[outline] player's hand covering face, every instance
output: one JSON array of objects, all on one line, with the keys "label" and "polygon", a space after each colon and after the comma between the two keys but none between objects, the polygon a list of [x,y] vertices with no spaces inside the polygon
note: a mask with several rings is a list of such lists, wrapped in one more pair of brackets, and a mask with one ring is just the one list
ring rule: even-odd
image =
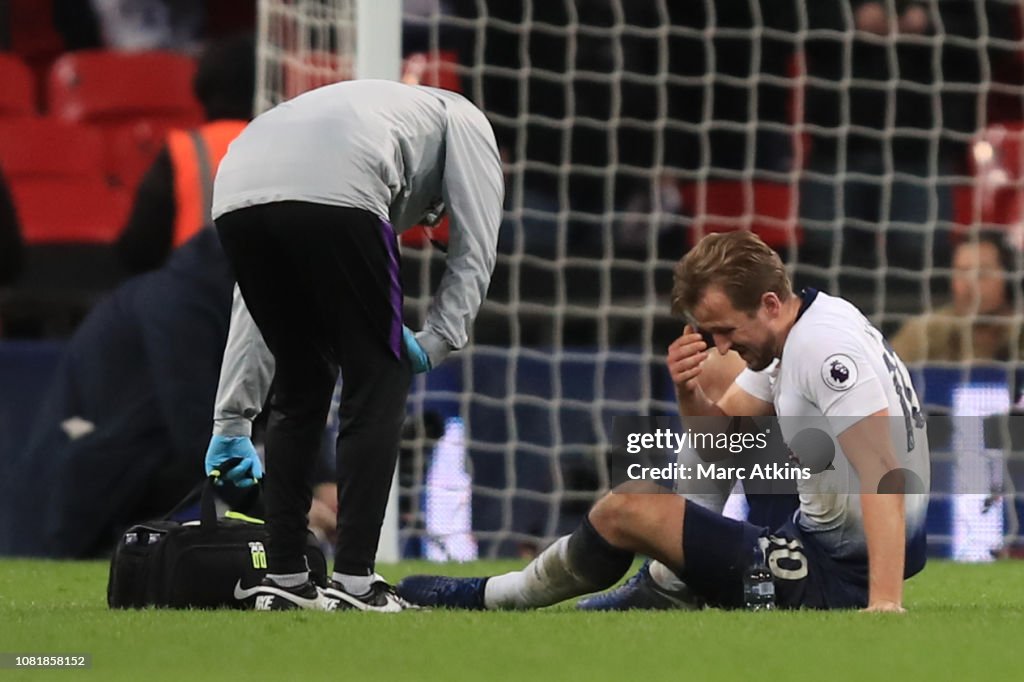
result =
[{"label": "player's hand covering face", "polygon": [[759,371],[766,369],[775,358],[776,346],[776,338],[768,323],[763,305],[751,314],[735,309],[725,292],[719,286],[710,286],[692,312],[692,323],[704,336],[710,336],[713,346],[723,355],[730,350],[736,351],[752,370]]}]

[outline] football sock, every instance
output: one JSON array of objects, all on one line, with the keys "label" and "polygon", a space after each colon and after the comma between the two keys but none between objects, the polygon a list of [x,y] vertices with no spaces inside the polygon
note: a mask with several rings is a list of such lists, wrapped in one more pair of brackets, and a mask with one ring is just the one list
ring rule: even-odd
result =
[{"label": "football sock", "polygon": [[272,581],[276,585],[283,588],[291,588],[300,586],[309,580],[309,572],[301,572],[299,573],[275,574],[268,573],[266,577]]},{"label": "football sock", "polygon": [[633,553],[613,547],[593,528],[588,519],[584,520],[573,534],[560,538],[522,570],[490,578],[485,585],[484,604],[488,609],[514,609],[543,607],[571,598],[610,587],[624,575],[632,563]]},{"label": "football sock", "polygon": [[670,592],[677,592],[684,589],[686,585],[673,571],[659,561],[651,561],[649,568],[649,572],[651,577],[656,584],[663,589]]},{"label": "football sock", "polygon": [[332,580],[340,585],[348,593],[354,596],[361,596],[368,593],[375,578],[373,575],[354,575],[335,572],[332,575]]}]

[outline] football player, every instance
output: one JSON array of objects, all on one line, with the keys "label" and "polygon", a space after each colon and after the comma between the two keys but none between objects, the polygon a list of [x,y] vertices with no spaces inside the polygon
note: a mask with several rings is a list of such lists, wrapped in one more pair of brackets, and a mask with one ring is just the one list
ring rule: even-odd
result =
[{"label": "football player", "polygon": [[[574,532],[557,540],[523,570],[488,578],[409,577],[398,586],[399,595],[417,604],[478,609],[515,609],[541,607],[609,587],[624,575],[638,552],[662,562],[712,606],[743,606],[743,578],[759,546],[773,575],[776,605],[785,608],[859,608],[875,612],[903,612],[903,583],[925,565],[925,524],[930,454],[918,400],[905,367],[878,330],[848,301],[810,289],[795,293],[779,256],[752,233],[742,231],[706,236],[675,266],[672,309],[691,322],[669,349],[668,365],[683,414],[709,417],[778,415],[783,437],[791,447],[808,424],[828,430],[837,442],[835,457],[798,483],[800,506],[792,521],[773,529],[723,517],[676,495],[642,494],[625,485],[601,498]],[[736,351],[748,365],[718,401],[710,401],[698,382],[708,353]],[[711,349],[697,329],[711,336]]]}]

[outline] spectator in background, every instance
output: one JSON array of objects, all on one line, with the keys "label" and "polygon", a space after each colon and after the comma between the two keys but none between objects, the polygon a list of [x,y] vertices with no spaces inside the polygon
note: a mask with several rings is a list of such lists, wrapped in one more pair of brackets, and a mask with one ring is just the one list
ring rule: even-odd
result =
[{"label": "spectator in background", "polygon": [[[16,488],[20,498],[10,508],[18,510],[21,536],[19,553],[75,558],[93,557],[111,548],[125,526],[164,514],[204,477],[203,464],[230,315],[233,277],[214,230],[203,230],[174,253],[164,268],[128,280],[92,310],[69,342],[36,419],[28,443],[10,471],[25,483]],[[330,485],[317,487],[317,500],[309,515],[319,538],[331,540],[336,516],[325,503],[335,491]],[[328,480],[329,472],[322,461],[313,483]]]},{"label": "spectator in background", "polygon": [[892,347],[905,362],[928,362],[1017,361],[1024,357],[1024,336],[1021,329],[1021,316],[1015,313],[1013,292],[1017,269],[1018,255],[1006,241],[1003,233],[995,231],[981,231],[957,245],[953,253],[952,302],[939,309],[908,320],[892,340]]},{"label": "spectator in background", "polygon": [[174,130],[168,136],[167,142],[144,177],[136,193],[133,207],[126,226],[116,245],[121,262],[128,271],[134,273],[150,270],[162,265],[170,253],[210,222],[209,213],[211,196],[203,191],[205,175],[211,181],[229,144],[247,124],[252,115],[255,84],[255,44],[253,36],[247,32],[211,44],[201,57],[194,81],[195,94],[203,107],[207,123],[195,130]]},{"label": "spectator in background", "polygon": [[[811,146],[801,190],[801,215],[807,249],[800,260],[818,265],[834,263],[833,248],[841,231],[843,264],[871,267],[887,265],[917,269],[927,265],[927,237],[934,232],[933,255],[940,265],[949,261],[948,235],[936,229],[953,218],[950,184],[942,182],[965,161],[965,139],[977,129],[982,76],[993,46],[984,42],[987,38],[1011,38],[1010,2],[977,3],[972,0],[912,1],[817,0],[805,4],[807,81],[804,108]],[[852,35],[852,41],[824,29]],[[803,28],[802,18],[793,28]]]},{"label": "spectator in background", "polygon": [[[616,256],[646,259],[650,242],[658,241],[658,257],[675,259],[692,243],[691,231],[704,221],[695,200],[698,191],[682,192],[702,183],[727,182],[737,204],[744,204],[743,187],[764,179],[785,182],[793,161],[791,132],[785,128],[791,94],[784,81],[793,47],[792,37],[785,34],[789,14],[780,0],[714,0],[694,3],[668,3],[666,10],[674,30],[662,41],[647,39],[624,40],[623,116],[645,121],[658,121],[658,86],[630,77],[633,73],[654,80],[664,67],[673,78],[663,86],[668,124],[656,134],[641,128],[629,130],[630,139],[618,150],[622,162],[643,168],[666,166],[643,183],[624,178],[620,184],[630,187],[624,206],[627,215],[616,225]],[[659,4],[643,0],[629,5],[634,24],[655,30],[661,20]],[[654,219],[644,219],[643,213],[654,213]]]},{"label": "spectator in background", "polygon": [[642,259],[648,256],[649,246],[653,241],[659,245],[656,253],[681,252],[686,250],[681,247],[681,237],[684,231],[683,222],[684,200],[680,187],[680,182],[674,173],[663,173],[652,179],[649,187],[642,187],[630,197],[624,208],[624,215],[616,226],[615,242],[616,254],[621,257],[626,256]]},{"label": "spectator in background", "polygon": [[95,306],[70,339],[20,460],[13,465],[19,479],[34,482],[20,487],[28,496],[15,507],[22,513],[37,520],[48,556],[87,557],[109,546],[126,524],[165,513],[203,476],[202,463],[228,326],[233,278],[214,231],[206,229],[173,256],[165,268],[129,280]]},{"label": "spectator in background", "polygon": [[[670,126],[664,131],[665,163],[711,179],[737,180],[755,175],[787,173],[792,167],[792,135],[782,127],[788,122],[791,93],[785,80],[795,37],[782,32],[790,28],[793,0],[714,0],[695,3],[669,3],[667,10],[674,30],[668,40],[668,72],[676,79],[667,86]],[[641,73],[657,74],[659,41],[647,40],[637,42],[648,51],[649,68]],[[657,4],[650,3],[652,12],[657,26]],[[652,102],[649,114],[654,120],[656,112]]]},{"label": "spectator in background", "polygon": [[23,245],[16,211],[10,191],[2,172],[0,172],[0,287],[12,284],[17,278],[20,273],[23,257]]},{"label": "spectator in background", "polygon": [[206,10],[204,0],[53,0],[54,23],[62,36],[67,50],[102,48],[121,50],[171,50],[194,53],[200,48],[205,26]]},{"label": "spectator in background", "polygon": [[515,255],[526,254],[535,257],[553,260],[558,258],[559,242],[558,220],[559,206],[557,199],[540,187],[528,185],[524,174],[516,172],[510,159],[511,155],[507,147],[503,146],[499,149],[503,166],[503,175],[507,189],[504,200],[504,221],[499,231],[498,246],[499,253]]}]

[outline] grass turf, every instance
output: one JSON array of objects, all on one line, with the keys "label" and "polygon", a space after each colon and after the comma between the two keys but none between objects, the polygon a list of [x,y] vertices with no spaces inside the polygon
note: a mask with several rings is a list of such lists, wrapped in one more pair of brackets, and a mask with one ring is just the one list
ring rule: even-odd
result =
[{"label": "grass turf", "polygon": [[[1024,626],[1024,569],[1020,564],[960,565],[936,561],[907,585],[906,603],[910,612],[903,616],[849,612],[680,612],[582,613],[565,606],[524,613],[410,612],[400,614],[200,612],[155,610],[110,612],[105,605],[106,563],[0,560],[0,653],[92,654],[91,670],[0,670],[0,682],[17,679],[184,680],[547,680],[730,680],[759,677],[793,680],[847,680],[1004,679],[1024,676],[1024,659],[1019,648]],[[489,574],[520,567],[521,563],[497,562],[441,566],[409,562],[381,569],[391,579],[426,570],[456,575]]]}]

